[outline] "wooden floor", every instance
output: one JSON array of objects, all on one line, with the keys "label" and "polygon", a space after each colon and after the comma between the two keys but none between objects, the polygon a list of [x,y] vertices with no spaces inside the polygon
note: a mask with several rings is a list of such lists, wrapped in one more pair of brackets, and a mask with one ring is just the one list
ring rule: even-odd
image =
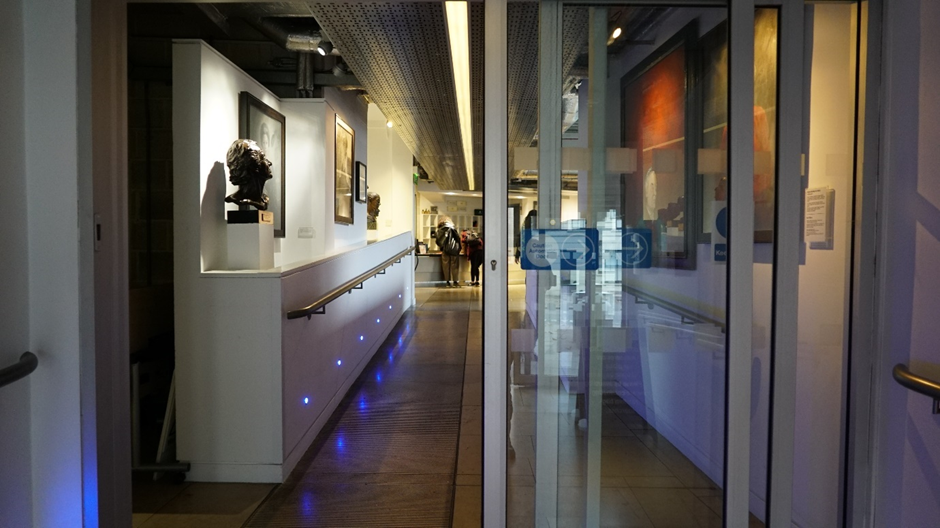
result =
[{"label": "wooden floor", "polygon": [[210,527],[271,526],[275,527],[392,526],[480,526],[481,511],[482,435],[482,341],[480,288],[416,288],[416,307],[405,314],[367,366],[288,480],[282,485],[153,482],[147,477],[134,480],[134,527]]},{"label": "wooden floor", "polygon": [[368,365],[290,477],[270,494],[245,524],[249,527],[313,526],[369,526],[446,527],[452,524],[479,526],[480,491],[481,398],[479,288],[418,289],[416,308],[407,312]]},{"label": "wooden floor", "polygon": [[[248,527],[433,526],[481,527],[482,489],[482,317],[480,288],[418,288],[415,308],[406,313],[359,378],[289,479],[281,485],[183,483],[169,486],[135,481],[134,525],[149,528],[163,526]],[[617,396],[604,395],[600,525],[656,527],[721,526],[722,490]],[[514,383],[511,389],[514,410],[510,431],[514,454],[508,461],[507,525],[513,528],[535,526],[535,387],[529,383]],[[562,415],[558,441],[558,526],[580,526],[583,521],[585,435],[571,413]],[[510,287],[510,317],[522,317],[524,289]],[[763,525],[752,516],[750,526],[756,528]]]}]

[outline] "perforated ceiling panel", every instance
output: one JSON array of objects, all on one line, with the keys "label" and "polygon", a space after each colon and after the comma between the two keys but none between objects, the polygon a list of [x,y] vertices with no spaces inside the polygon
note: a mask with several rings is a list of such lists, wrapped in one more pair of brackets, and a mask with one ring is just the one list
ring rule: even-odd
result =
[{"label": "perforated ceiling panel", "polygon": [[[443,5],[439,2],[321,3],[307,2],[309,8],[370,96],[387,118],[394,122],[399,134],[431,177],[443,190],[468,189],[468,185],[461,141]],[[535,138],[538,124],[538,2],[520,2],[508,4],[508,76],[510,157],[514,146],[530,146]],[[471,76],[474,173],[474,188],[482,189],[483,113],[483,2],[474,2],[470,4]],[[565,9],[562,71],[569,72],[582,49],[587,27],[587,9]],[[568,88],[575,82],[566,76],[564,82]]]},{"label": "perforated ceiling panel", "polygon": [[[434,181],[443,189],[469,189],[463,154],[443,5],[439,2],[417,2],[413,3],[307,3],[316,18],[371,97],[388,119],[393,121],[399,134]],[[471,89],[478,93],[479,57],[478,41],[471,49],[472,76]],[[476,163],[475,188],[482,189],[481,164]],[[474,136],[482,139],[478,121],[474,127]],[[472,108],[472,114],[479,117],[483,108]],[[475,107],[480,107],[480,100],[474,96]]]},{"label": "perforated ceiling panel", "polygon": [[[509,156],[509,168],[513,167],[513,146],[533,146],[538,128],[538,90],[539,68],[538,40],[539,6],[534,2],[514,2],[507,5],[507,19],[508,45],[507,51],[508,73],[508,135],[510,147]],[[588,8],[578,9],[567,9],[563,10],[562,72],[570,72],[586,41]],[[566,75],[563,80],[564,88],[569,89],[575,81]],[[559,115],[562,111],[562,100],[557,102]]]}]

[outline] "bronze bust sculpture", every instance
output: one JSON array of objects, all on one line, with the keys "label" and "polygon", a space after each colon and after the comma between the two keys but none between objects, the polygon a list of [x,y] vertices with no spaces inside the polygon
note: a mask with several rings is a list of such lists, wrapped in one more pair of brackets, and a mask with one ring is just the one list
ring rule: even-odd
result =
[{"label": "bronze bust sculpture", "polygon": [[236,139],[228,150],[226,158],[230,176],[229,181],[234,185],[238,186],[238,190],[225,198],[225,202],[234,203],[245,209],[249,206],[253,206],[262,212],[268,208],[269,198],[264,192],[264,184],[273,177],[271,170],[271,162],[267,160],[263,151],[255,141],[248,139]]},{"label": "bronze bust sculpture", "polygon": [[380,194],[373,192],[367,192],[367,230],[377,230],[377,217],[379,214],[379,209],[381,201]]}]

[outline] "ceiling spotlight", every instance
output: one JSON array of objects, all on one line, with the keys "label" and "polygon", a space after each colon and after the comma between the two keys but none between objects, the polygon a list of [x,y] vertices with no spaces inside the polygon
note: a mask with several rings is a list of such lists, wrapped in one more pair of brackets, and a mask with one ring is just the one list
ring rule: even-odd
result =
[{"label": "ceiling spotlight", "polygon": [[622,29],[619,27],[618,27],[614,29],[612,35],[612,39],[617,39],[622,33]]},{"label": "ceiling spotlight", "polygon": [[394,124],[391,120],[388,120],[386,124],[386,125],[388,128],[392,128]]},{"label": "ceiling spotlight", "polygon": [[329,55],[333,50],[333,46],[331,42],[327,41],[321,40],[317,48],[318,53],[323,56]]}]

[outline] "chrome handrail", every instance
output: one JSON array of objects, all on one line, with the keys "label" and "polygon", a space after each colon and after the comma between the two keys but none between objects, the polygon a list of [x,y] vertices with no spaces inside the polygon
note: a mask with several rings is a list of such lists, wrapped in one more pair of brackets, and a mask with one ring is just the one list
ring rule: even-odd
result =
[{"label": "chrome handrail", "polygon": [[305,317],[309,319],[312,315],[325,313],[325,306],[335,299],[352,290],[361,288],[362,283],[375,276],[384,273],[387,268],[400,261],[405,256],[414,251],[414,246],[412,246],[401,252],[368,271],[346,282],[330,291],[313,303],[303,308],[288,311],[287,315],[287,319],[294,319]]},{"label": "chrome handrail", "polygon": [[893,369],[893,377],[901,386],[918,393],[929,397],[933,399],[933,414],[940,414],[940,384],[936,381],[913,374],[905,364],[899,362]]},{"label": "chrome handrail", "polygon": [[36,355],[27,351],[22,354],[18,362],[6,368],[0,369],[0,387],[5,386],[25,377],[32,373],[38,367],[38,359]]},{"label": "chrome handrail", "polygon": [[647,292],[631,286],[625,286],[626,293],[634,297],[637,303],[647,304],[649,306],[659,306],[680,316],[683,321],[689,321],[693,323],[701,323],[710,324],[719,327],[724,334],[726,327],[725,322],[694,311]]}]

